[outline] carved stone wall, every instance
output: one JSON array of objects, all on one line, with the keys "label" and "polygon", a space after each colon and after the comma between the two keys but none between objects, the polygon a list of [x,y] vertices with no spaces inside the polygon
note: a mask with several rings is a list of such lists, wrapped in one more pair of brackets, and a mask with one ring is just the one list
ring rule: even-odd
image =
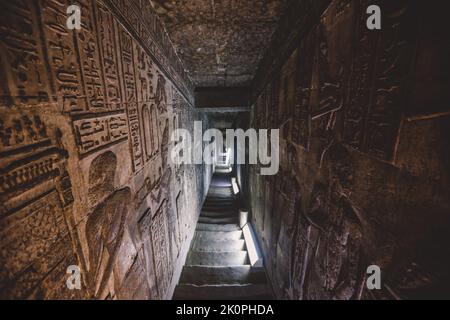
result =
[{"label": "carved stone wall", "polygon": [[[0,293],[0,298],[56,298],[163,299],[170,297],[193,231],[193,226],[210,177],[209,168],[200,166],[173,166],[168,161],[171,131],[180,126],[193,130],[193,120],[205,120],[192,107],[193,87],[148,1],[37,0],[0,0]],[[82,7],[81,30],[68,31],[66,8],[75,3]],[[65,272],[71,264],[81,269],[81,289],[70,290],[65,283],[70,275]]]},{"label": "carved stone wall", "polygon": [[[282,60],[279,54],[271,60],[265,59],[255,84],[252,126],[258,128],[280,128],[281,146],[280,172],[274,176],[260,176],[258,168],[250,167],[250,189],[252,216],[264,252],[266,266],[278,298],[303,299],[380,299],[450,297],[450,252],[448,246],[450,239],[449,130],[450,126],[448,98],[450,80],[448,30],[444,11],[419,1],[398,1],[334,0],[310,26],[293,25],[301,35],[291,48],[283,42],[269,52],[289,52]],[[366,28],[366,8],[371,4],[379,4],[382,12],[382,30],[372,32]],[[367,267],[372,264],[380,265],[382,272],[382,290],[368,290],[365,284]],[[299,1],[304,16],[313,17],[318,13],[311,1]]]}]

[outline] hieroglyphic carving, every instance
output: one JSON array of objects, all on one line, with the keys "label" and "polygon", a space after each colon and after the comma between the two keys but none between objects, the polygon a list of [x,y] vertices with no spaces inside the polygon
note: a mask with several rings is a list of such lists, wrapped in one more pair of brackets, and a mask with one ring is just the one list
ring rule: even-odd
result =
[{"label": "hieroglyphic carving", "polygon": [[[35,197],[50,190],[55,187],[51,180],[63,174],[67,174],[62,163],[67,154],[58,143],[59,138],[53,130],[49,130],[37,112],[25,111],[11,111],[2,106],[0,121],[0,154],[2,158],[2,162],[0,168],[0,213],[2,214],[28,201],[32,201],[34,196]],[[16,197],[27,190],[33,189],[35,186],[39,189],[33,196],[29,194],[25,197]]]},{"label": "hieroglyphic carving", "polygon": [[312,266],[312,272],[310,281],[318,281],[314,285],[310,284],[308,292],[309,298],[321,298],[345,300],[360,298],[361,281],[364,281],[361,259],[362,259],[361,245],[362,241],[362,228],[355,214],[352,210],[350,205],[345,199],[341,199],[341,201],[333,211],[327,224],[321,226],[325,234],[320,235],[320,241],[317,242],[316,256]]},{"label": "hieroglyphic carving", "polygon": [[[46,283],[39,288],[40,295],[51,296],[57,292],[63,297],[73,295],[67,290],[60,290],[54,282],[62,277],[58,265],[63,261],[73,261],[74,257],[64,215],[70,211],[73,200],[71,180],[66,169],[66,159],[68,155],[61,143],[62,132],[44,122],[36,110],[1,107],[0,112],[1,135],[0,152],[2,160],[0,167],[0,262],[3,267],[0,271],[0,297],[25,298],[38,293],[33,292],[40,283]],[[59,247],[58,253],[53,252]]]},{"label": "hieroglyphic carving", "polygon": [[108,110],[106,104],[106,99],[104,89],[104,83],[103,74],[101,70],[101,62],[96,29],[95,20],[93,9],[93,2],[86,0],[79,0],[79,4],[83,13],[83,18],[81,21],[81,29],[76,34],[77,46],[79,50],[79,59],[81,67],[83,81],[89,109],[92,112],[99,112]]},{"label": "hieroglyphic carving", "polygon": [[331,4],[321,18],[321,22],[316,29],[317,34],[316,39],[316,49],[312,85],[314,90],[311,102],[313,118],[342,108],[344,101],[345,90],[347,86],[347,80],[349,72],[351,57],[351,37],[353,25],[353,7],[351,1],[346,0],[344,1],[336,1]]},{"label": "hieroglyphic carving", "polygon": [[145,162],[149,161],[156,156],[159,152],[160,139],[159,126],[157,107],[156,90],[157,86],[157,70],[153,62],[150,57],[142,48],[138,43],[134,42],[133,46],[134,50],[134,62],[136,78],[136,85],[138,105],[140,111],[142,139]]},{"label": "hieroglyphic carving", "polygon": [[22,0],[17,1],[0,1],[0,8],[1,15],[0,24],[0,31],[2,35],[0,38],[0,48],[1,66],[0,78],[6,82],[1,85],[5,86],[4,93],[8,96],[2,100],[9,104],[26,104],[46,102],[50,100],[52,93],[50,89],[51,88],[46,69],[46,60],[43,51],[42,43],[39,41],[40,37],[38,20],[36,12],[36,6],[37,2]]},{"label": "hieroglyphic carving", "polygon": [[168,100],[166,92],[166,81],[163,75],[162,74],[158,74],[155,99],[156,97],[157,106],[160,113],[163,113],[167,112],[167,102]]},{"label": "hieroglyphic carving", "polygon": [[412,26],[411,13],[413,4],[402,1],[399,3],[393,4],[386,2],[385,7],[386,22],[381,32],[377,33],[370,32],[366,27],[366,15],[362,12],[358,17],[357,22],[356,43],[353,53],[352,71],[349,83],[355,84],[349,88],[345,114],[344,140],[353,147],[369,153],[383,160],[392,160],[394,156],[402,107],[404,103],[402,89],[405,83],[404,78],[411,64],[412,52],[411,48],[413,40],[409,31]]},{"label": "hieroglyphic carving", "polygon": [[158,290],[160,299],[164,299],[171,279],[171,275],[169,271],[173,269],[170,266],[170,255],[168,251],[169,245],[168,230],[166,214],[167,210],[167,201],[164,199],[161,205],[156,212],[153,217],[151,228],[151,233],[155,264],[155,269],[157,277]]},{"label": "hieroglyphic carving", "polygon": [[310,97],[312,82],[312,76],[315,38],[316,34],[314,32],[310,32],[301,42],[298,51],[298,58],[296,74],[297,74],[296,85],[296,93],[294,111],[294,117],[292,133],[293,142],[303,146],[303,147],[307,148],[309,147],[311,128],[311,112]]},{"label": "hieroglyphic carving", "polygon": [[128,136],[126,115],[121,114],[113,115],[100,117],[89,119],[83,119],[74,121],[73,124],[75,131],[77,142],[79,148],[80,154],[84,154],[100,148],[103,146],[126,139]]},{"label": "hieroglyphic carving", "polygon": [[68,30],[66,25],[67,15],[66,10],[69,4],[67,0],[40,0],[40,7],[43,13],[41,14],[50,67],[52,73],[55,86],[56,94],[65,112],[75,113],[87,110],[87,103],[81,76],[81,71],[78,64],[76,51],[73,39],[73,31]]},{"label": "hieroglyphic carving", "polygon": [[150,102],[150,100],[155,98],[155,86],[157,77],[156,72],[156,68],[150,57],[143,49],[139,44],[135,42],[134,45],[134,64],[135,68],[136,80],[137,98],[139,102]]},{"label": "hieroglyphic carving", "polygon": [[159,153],[160,138],[158,117],[156,105],[153,103],[143,103],[141,109],[142,107],[142,117],[144,142],[144,146],[146,157],[146,161],[150,160],[153,156]]},{"label": "hieroglyphic carving", "polygon": [[414,4],[408,1],[400,1],[394,4],[386,1],[385,12],[386,17],[383,28],[383,34],[379,42],[378,54],[376,63],[374,78],[374,88],[371,94],[371,101],[367,115],[367,131],[365,136],[364,147],[370,153],[382,159],[388,160],[392,160],[395,154],[398,131],[400,123],[400,114],[404,106],[404,88],[406,83],[405,76],[409,71],[413,55],[413,45],[415,41],[414,37],[411,31],[414,27],[415,22],[412,17],[413,9]]},{"label": "hieroglyphic carving", "polygon": [[[2,231],[1,240],[0,260],[2,263],[2,268],[0,272],[0,277],[3,281],[7,279],[13,280],[15,276],[25,269],[30,263],[44,253],[48,252],[51,246],[61,234],[67,232],[67,230],[59,203],[58,193],[54,190],[36,201],[31,205],[17,211],[12,215],[1,220],[0,225],[0,230]],[[14,232],[8,232],[10,228],[14,228]]]},{"label": "hieroglyphic carving", "polygon": [[98,27],[98,38],[100,46],[101,62],[103,70],[105,84],[106,102],[107,109],[112,110],[123,109],[122,96],[119,79],[120,75],[118,53],[117,23],[113,16],[109,11],[102,3],[98,2],[95,7]]},{"label": "hieroglyphic carving", "polygon": [[370,90],[374,67],[376,47],[378,40],[379,33],[370,32],[366,27],[366,15],[361,12],[357,17],[355,33],[352,63],[352,70],[350,75],[349,83],[354,84],[348,88],[345,106],[345,120],[343,137],[347,144],[357,149],[361,149],[362,147],[364,132],[364,121],[366,113],[365,109],[369,103]]},{"label": "hieroglyphic carving", "polygon": [[134,42],[132,38],[124,29],[120,29],[119,34],[121,50],[121,54],[122,62],[121,60],[123,78],[124,96],[126,100],[127,112],[129,127],[130,143],[133,167],[133,171],[138,171],[142,168],[143,162],[142,156],[143,157],[141,137],[138,105],[137,105],[135,72],[133,63],[134,59],[133,54],[133,44]]},{"label": "hieroglyphic carving", "polygon": [[107,0],[106,3],[117,15],[123,19],[124,23],[131,32],[136,35],[143,47],[159,64],[165,73],[171,80],[177,88],[186,98],[191,105],[193,104],[193,85],[190,80],[181,61],[178,57],[159,19],[151,6],[149,2],[122,0],[117,1]]},{"label": "hieroglyphic carving", "polygon": [[9,112],[5,108],[1,108],[2,112],[0,120],[0,152],[3,156],[16,153],[19,150],[28,146],[37,145],[42,145],[46,144],[50,141],[45,124],[42,122],[41,118],[37,113],[31,114],[16,114]]},{"label": "hieroglyphic carving", "polygon": [[[193,224],[199,200],[203,195],[201,169],[191,169],[190,179],[196,182],[183,189],[191,192],[184,197],[173,185],[175,180],[184,183],[183,170],[166,166],[170,131],[199,116],[192,109],[192,90],[178,74],[185,69],[174,66],[178,58],[171,48],[173,55],[166,55],[159,46],[170,47],[171,43],[148,2],[134,0],[122,1],[120,5],[130,7],[130,21],[118,20],[107,1],[80,0],[82,30],[69,31],[66,25],[68,0],[18,1],[0,1],[1,15],[0,29],[1,33],[0,110],[0,208],[1,261],[0,284],[1,297],[61,298],[86,296],[119,299],[124,289],[129,297],[148,298],[146,283],[139,280],[152,260],[140,261],[142,251],[121,279],[116,278],[115,264],[119,263],[117,256],[128,217],[128,205],[144,208],[148,203],[142,201],[138,204],[131,201],[131,191],[127,187],[114,185],[113,155],[111,151],[99,155],[95,154],[130,137],[133,173],[141,172],[138,183],[145,181],[142,193],[155,193],[156,187],[161,190],[159,196],[170,194],[149,233],[154,243],[163,224],[164,235],[158,246],[169,252],[158,250],[158,259],[164,261],[158,270],[160,297],[166,297],[174,266],[171,254],[179,255],[181,246],[189,234],[179,226],[185,216],[183,208],[188,212],[189,224]],[[70,175],[87,173],[66,170],[69,155],[80,161],[79,169],[84,170],[92,157],[88,179],[75,179],[76,190],[80,190],[88,180],[87,201],[79,194],[73,195]],[[66,267],[71,264],[80,265],[84,274],[82,282],[83,290],[70,291],[65,287]],[[74,200],[88,212],[84,219],[78,221],[79,212],[71,212]],[[193,207],[184,208],[181,202],[191,198],[195,198]],[[178,115],[185,111],[188,115],[179,122]],[[145,62],[145,70],[138,67],[143,58]],[[143,85],[141,75],[148,81],[148,86]],[[7,250],[6,245],[11,241],[16,243]],[[178,225],[169,231],[169,223]],[[9,279],[3,273],[11,270]],[[177,113],[172,113],[172,108],[177,108]],[[72,153],[78,149],[78,156]]]}]

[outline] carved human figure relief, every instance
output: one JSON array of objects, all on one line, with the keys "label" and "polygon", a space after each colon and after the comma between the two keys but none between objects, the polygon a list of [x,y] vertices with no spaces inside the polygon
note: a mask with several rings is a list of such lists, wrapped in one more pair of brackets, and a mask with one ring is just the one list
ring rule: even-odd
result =
[{"label": "carved human figure relief", "polygon": [[117,161],[116,156],[110,150],[96,157],[92,162],[89,171],[89,191],[91,202],[98,201],[92,212],[89,216],[86,225],[86,236],[89,249],[89,267],[93,292],[95,297],[101,298],[108,294],[105,289],[109,282],[123,234],[131,196],[130,188],[123,188],[119,190],[114,190],[114,179]]}]

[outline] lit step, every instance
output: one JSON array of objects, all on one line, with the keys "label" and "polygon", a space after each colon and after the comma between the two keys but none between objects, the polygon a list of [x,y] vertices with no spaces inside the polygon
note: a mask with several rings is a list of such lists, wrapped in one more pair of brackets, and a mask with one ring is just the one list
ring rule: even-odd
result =
[{"label": "lit step", "polygon": [[235,240],[207,240],[195,238],[194,240],[192,250],[199,251],[206,251],[225,252],[240,251],[245,250],[245,239]]},{"label": "lit step", "polygon": [[215,252],[193,251],[189,252],[187,260],[186,265],[194,265],[217,266],[236,266],[249,264],[248,260],[248,256],[246,251],[227,252]]},{"label": "lit step", "polygon": [[216,224],[220,225],[222,224],[224,225],[233,223],[237,224],[238,222],[238,218],[236,217],[217,218],[213,217],[208,217],[200,216],[198,220],[199,223],[204,224]]},{"label": "lit step", "polygon": [[199,285],[231,284],[262,284],[266,283],[266,276],[263,268],[252,268],[247,265],[242,266],[232,266],[228,267],[224,266],[184,266],[180,279],[180,284],[186,283]]},{"label": "lit step", "polygon": [[228,231],[230,232],[222,231],[196,231],[195,236],[196,239],[203,239],[207,241],[210,240],[238,240],[243,238],[243,234],[241,230],[237,230],[239,231]]},{"label": "lit step", "polygon": [[214,224],[202,223],[198,223],[196,227],[196,230],[199,231],[236,231],[240,230],[239,225],[238,227],[235,223],[231,224]]}]

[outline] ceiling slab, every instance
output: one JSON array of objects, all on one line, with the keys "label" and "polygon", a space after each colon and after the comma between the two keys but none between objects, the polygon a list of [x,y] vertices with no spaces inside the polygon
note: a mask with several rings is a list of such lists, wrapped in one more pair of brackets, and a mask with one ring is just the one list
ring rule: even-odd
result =
[{"label": "ceiling slab", "polygon": [[287,0],[150,0],[153,6],[163,22],[178,53],[185,65],[190,76],[197,87],[226,87],[249,86],[261,59],[270,43],[271,37],[286,6]]}]

